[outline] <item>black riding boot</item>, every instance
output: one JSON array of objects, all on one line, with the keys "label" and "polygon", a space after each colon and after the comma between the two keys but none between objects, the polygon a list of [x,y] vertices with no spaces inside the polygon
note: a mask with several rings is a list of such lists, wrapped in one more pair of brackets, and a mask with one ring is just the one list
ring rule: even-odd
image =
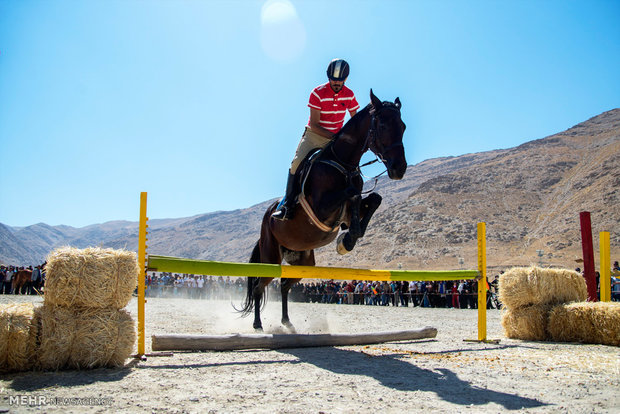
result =
[{"label": "black riding boot", "polygon": [[292,218],[296,202],[295,199],[295,174],[292,174],[289,172],[286,189],[286,193],[284,197],[279,204],[276,210],[271,216],[275,219],[282,220],[286,220]]}]

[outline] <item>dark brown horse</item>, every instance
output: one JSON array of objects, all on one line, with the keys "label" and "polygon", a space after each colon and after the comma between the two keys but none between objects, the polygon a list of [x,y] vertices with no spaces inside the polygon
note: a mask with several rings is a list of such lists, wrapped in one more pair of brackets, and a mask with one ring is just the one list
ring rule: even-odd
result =
[{"label": "dark brown horse", "polygon": [[[250,263],[281,264],[283,260],[292,265],[315,266],[314,249],[324,246],[336,239],[339,229],[346,230],[338,238],[338,253],[344,254],[352,250],[359,238],[363,236],[371,217],[381,203],[381,196],[373,192],[366,197],[362,196],[363,181],[360,175],[359,163],[362,156],[369,149],[383,162],[391,179],[402,179],[407,167],[402,140],[405,127],[400,114],[401,103],[397,97],[395,102],[381,102],[370,90],[371,103],[348,121],[329,145],[306,161],[305,171],[299,172],[301,192],[293,219],[282,221],[273,219],[271,215],[277,206],[277,202],[270,206],[263,217],[260,237],[253,250]],[[265,288],[273,278],[248,277],[246,298],[241,311],[245,316],[254,310],[255,319],[253,325],[255,329],[262,329],[260,311]],[[283,279],[281,284],[282,306],[282,324],[294,331],[288,316],[287,298],[289,289],[301,279]]]}]

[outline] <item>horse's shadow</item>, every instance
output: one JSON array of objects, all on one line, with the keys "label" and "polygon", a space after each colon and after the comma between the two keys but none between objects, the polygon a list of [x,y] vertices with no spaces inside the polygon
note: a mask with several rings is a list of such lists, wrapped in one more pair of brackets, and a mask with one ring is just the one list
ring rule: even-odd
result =
[{"label": "horse's shadow", "polygon": [[[378,356],[372,356],[356,351],[330,347],[308,348],[282,349],[280,352],[294,356],[302,363],[308,363],[322,369],[343,375],[365,375],[376,380],[384,386],[401,391],[428,391],[435,392],[439,398],[451,403],[465,406],[472,405],[484,405],[488,403],[495,403],[501,405],[506,409],[513,410],[543,406],[548,404],[537,400],[503,392],[480,388],[460,379],[453,371],[444,368],[432,370],[421,368],[412,363],[401,360],[403,354],[397,353]],[[437,392],[444,389],[446,392]]]}]

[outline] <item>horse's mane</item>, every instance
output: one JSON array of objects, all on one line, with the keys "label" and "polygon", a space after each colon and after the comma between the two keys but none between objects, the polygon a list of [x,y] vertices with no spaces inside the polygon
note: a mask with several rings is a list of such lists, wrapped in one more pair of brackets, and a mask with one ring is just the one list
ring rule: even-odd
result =
[{"label": "horse's mane", "polygon": [[[341,134],[346,133],[356,125],[361,117],[366,115],[373,107],[372,103],[369,103],[346,122],[339,132],[337,133],[332,142],[336,140]],[[382,108],[394,108],[399,110],[399,108],[394,102],[386,101],[382,101]]]},{"label": "horse's mane", "polygon": [[334,140],[338,138],[341,134],[346,133],[356,125],[362,117],[368,112],[369,112],[372,107],[372,105],[370,102],[368,105],[359,111],[352,117],[347,121],[334,138]]}]

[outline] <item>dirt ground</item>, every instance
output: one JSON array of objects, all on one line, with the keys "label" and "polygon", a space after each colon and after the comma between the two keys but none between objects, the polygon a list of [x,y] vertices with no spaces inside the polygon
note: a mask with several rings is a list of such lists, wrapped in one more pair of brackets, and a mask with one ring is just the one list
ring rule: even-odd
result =
[{"label": "dirt ground", "polygon": [[[436,339],[359,346],[192,353],[175,352],[172,357],[150,357],[145,361],[128,361],[123,369],[98,369],[89,371],[29,372],[6,375],[0,379],[0,412],[80,412],[261,413],[287,413],[418,412],[425,410],[436,412],[568,412],[573,413],[620,412],[620,347],[511,340],[502,336],[499,310],[488,310],[488,339],[502,339],[499,344],[470,343],[462,340],[476,337],[477,310],[465,310],[291,303],[291,318],[299,333],[350,333],[400,330],[431,326],[438,328]],[[251,319],[238,319],[229,301],[213,301],[149,298],[146,307],[147,353],[150,349],[150,336],[157,333],[220,334],[240,332],[252,334]],[[280,333],[280,303],[269,302],[263,320],[266,333]],[[0,296],[0,302],[34,300],[30,297]],[[135,298],[128,306],[136,316]]]}]

